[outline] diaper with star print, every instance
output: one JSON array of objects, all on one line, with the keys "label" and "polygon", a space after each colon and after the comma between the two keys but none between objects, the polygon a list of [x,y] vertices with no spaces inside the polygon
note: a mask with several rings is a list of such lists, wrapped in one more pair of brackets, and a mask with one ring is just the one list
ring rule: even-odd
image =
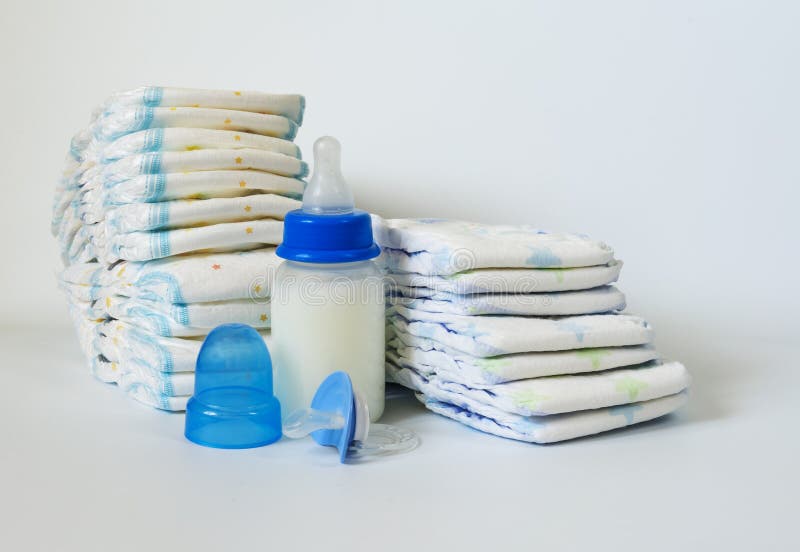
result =
[{"label": "diaper with star print", "polygon": [[98,299],[103,288],[114,294],[151,301],[182,304],[248,299],[261,301],[269,297],[274,272],[281,261],[275,254],[275,248],[266,248],[253,251],[187,255],[142,262],[121,262],[110,268],[97,262],[74,265],[63,270],[59,277],[60,282],[75,295],[90,300]]}]

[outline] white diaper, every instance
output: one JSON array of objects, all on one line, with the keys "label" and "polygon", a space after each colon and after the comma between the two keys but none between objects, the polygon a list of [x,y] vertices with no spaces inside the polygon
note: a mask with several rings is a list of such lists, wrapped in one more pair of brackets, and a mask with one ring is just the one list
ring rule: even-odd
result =
[{"label": "white diaper", "polygon": [[[152,152],[179,152],[184,151],[249,148],[276,152],[298,158],[302,156],[298,146],[290,141],[262,135],[232,131],[195,128],[154,128],[125,135],[109,143],[99,142],[93,147],[91,143],[87,147],[87,155],[94,154],[96,162],[106,164],[133,155]],[[77,166],[70,164],[66,170],[77,171]]]},{"label": "white diaper", "polygon": [[479,388],[510,381],[548,376],[600,371],[639,364],[658,358],[658,354],[651,345],[591,348],[548,352],[534,352],[505,355],[487,358],[475,357],[456,350],[429,339],[417,337],[394,329],[386,349],[415,365],[435,366],[437,371],[453,381],[467,382],[473,387]]},{"label": "white diaper", "polygon": [[377,242],[384,250],[383,258],[389,270],[396,272],[409,272],[426,275],[449,275],[464,271],[485,268],[541,268],[558,267],[562,268],[595,266],[608,264],[613,259],[613,250],[604,243],[592,240],[585,236],[544,232],[529,226],[514,226],[492,225],[435,219],[383,219],[373,216],[373,226]]},{"label": "white diaper", "polygon": [[121,363],[101,355],[94,357],[91,361],[91,371],[94,376],[104,382],[118,384],[123,391],[139,386],[145,386],[158,394],[170,397],[192,395],[194,384],[194,372],[167,373],[163,372],[155,372],[136,359],[131,360]]},{"label": "white diaper", "polygon": [[77,182],[78,177],[69,160],[66,168],[57,183],[52,205],[51,234],[55,236],[58,235],[66,212],[70,205],[78,199],[78,194],[79,186]]},{"label": "white diaper", "polygon": [[[118,260],[144,261],[193,252],[229,251],[261,247],[265,245],[276,245],[281,242],[283,233],[283,222],[276,220],[254,220],[252,221],[216,224],[202,227],[150,232],[136,232],[111,236],[106,247],[97,252],[101,260],[111,265]],[[105,244],[94,243],[96,247],[102,248]]]},{"label": "white diaper", "polygon": [[190,396],[170,396],[159,393],[147,385],[130,381],[126,381],[124,391],[128,396],[141,403],[150,407],[173,412],[180,412],[185,411]]},{"label": "white diaper", "polygon": [[[390,380],[423,392],[441,400],[457,404],[462,400],[478,403],[497,410],[491,416],[501,423],[508,420],[504,417],[507,413],[525,416],[542,416],[611,406],[652,399],[677,393],[689,386],[690,378],[685,367],[678,362],[655,360],[639,366],[585,374],[553,376],[542,378],[527,379],[475,388],[462,382],[454,382],[437,373],[434,367],[410,362],[390,352],[387,356],[387,375]],[[421,379],[425,381],[423,387],[416,387]]]},{"label": "white diaper", "polygon": [[155,152],[132,155],[99,167],[103,167],[93,180],[102,186],[111,187],[116,183],[141,175],[191,172],[213,170],[256,170],[291,177],[305,177],[308,172],[307,164],[300,159],[279,153],[257,149],[214,149],[176,152]]},{"label": "white diaper", "polygon": [[467,316],[443,313],[434,313],[395,306],[387,311],[389,322],[401,332],[437,341],[446,346],[477,357],[488,357],[516,353],[550,351],[647,344],[652,341],[653,332],[650,326],[644,319],[626,314],[602,314],[545,318],[510,316]]},{"label": "white diaper", "polygon": [[303,96],[295,94],[271,94],[254,91],[215,90],[171,87],[141,87],[131,90],[117,93],[109,97],[103,105],[97,110],[97,114],[118,106],[171,107],[200,107],[243,111],[268,114],[281,115],[301,124],[306,101]]},{"label": "white diaper", "polygon": [[101,191],[93,190],[86,193],[95,193],[98,197],[90,197],[89,201],[100,201],[107,205],[115,205],[139,202],[155,202],[179,199],[202,199],[226,197],[236,197],[261,193],[274,193],[300,199],[304,190],[305,183],[301,180],[258,171],[242,171],[207,171],[151,175],[143,175],[117,183],[113,187],[105,188]]},{"label": "white diaper", "polygon": [[263,248],[255,251],[188,255],[143,262],[123,262],[108,268],[96,262],[73,265],[62,271],[59,278],[66,285],[87,289],[84,293],[94,300],[99,296],[99,289],[105,289],[114,294],[154,301],[185,304],[244,299],[251,299],[261,303],[269,296],[274,273],[281,261],[275,254],[275,248]]},{"label": "white diaper", "polygon": [[97,304],[100,314],[104,313],[118,320],[140,328],[155,335],[167,337],[204,336],[219,324],[232,323],[247,324],[258,329],[269,329],[271,321],[269,299],[259,301],[248,299],[204,303],[176,304],[127,297],[106,295],[99,298]]},{"label": "white diaper", "polygon": [[67,284],[86,285],[101,285],[100,273],[101,265],[96,262],[73,264],[63,269],[58,275],[59,281]]},{"label": "white diaper", "polygon": [[687,392],[682,392],[677,394],[652,400],[605,408],[541,417],[519,417],[500,422],[490,417],[473,412],[458,405],[417,393],[417,398],[430,410],[483,432],[511,439],[540,444],[552,443],[600,433],[651,420],[671,413],[685,405],[687,401]]},{"label": "white diaper", "polygon": [[130,133],[153,128],[201,128],[247,132],[291,140],[295,137],[299,125],[287,118],[282,116],[224,109],[184,107],[159,107],[115,106],[111,110],[105,111],[92,123],[91,129],[96,139],[103,141],[111,141]]},{"label": "white diaper", "polygon": [[[393,366],[388,361],[387,372],[393,380],[405,386],[419,391],[418,398],[429,409],[484,432],[521,441],[540,443],[550,443],[598,433],[649,420],[671,412],[685,404],[685,389],[690,383],[688,375],[680,363],[650,363],[643,368],[649,371],[664,365],[670,365],[646,383],[657,383],[658,391],[650,390],[652,395],[678,388],[674,394],[668,394],[649,400],[638,400],[645,388],[635,383],[640,378],[639,368],[628,370],[616,370],[606,373],[620,379],[606,381],[614,390],[595,391],[593,383],[579,390],[565,387],[560,390],[565,393],[575,391],[583,394],[583,401],[577,402],[565,394],[561,397],[573,405],[605,404],[611,401],[611,406],[546,415],[523,415],[501,409],[487,401],[494,401],[493,397],[484,391],[467,391],[464,386],[437,385],[414,370]],[[543,398],[534,394],[527,403],[523,398],[522,404],[542,404]],[[581,379],[587,384],[586,377],[605,377],[605,373],[586,376],[568,376]],[[557,384],[549,384],[548,392],[560,395]],[[582,387],[569,382],[560,382],[567,386]],[[614,374],[617,372],[634,372],[634,375]],[[633,389],[639,389],[632,401]],[[514,403],[515,399],[505,399],[506,402]],[[553,379],[544,377],[540,382]]]},{"label": "white diaper", "polygon": [[66,206],[58,221],[58,224],[54,234],[62,248],[68,245],[82,225],[80,218],[80,200],[76,195],[76,199],[71,200]]},{"label": "white diaper", "polygon": [[91,262],[98,257],[98,249],[91,243],[92,237],[92,228],[82,226],[75,235],[64,252],[66,264]]},{"label": "white diaper", "polygon": [[587,290],[551,293],[509,294],[477,294],[463,295],[433,291],[428,288],[413,288],[397,286],[394,291],[402,294],[388,297],[388,304],[393,305],[401,305],[411,309],[433,312],[466,315],[527,315],[546,316],[602,313],[623,310],[625,306],[625,296],[613,286],[605,286]]},{"label": "white diaper", "polygon": [[80,284],[73,284],[59,280],[58,285],[61,290],[66,294],[69,301],[74,302],[86,303],[91,304],[99,298],[103,288],[96,286]]},{"label": "white diaper", "polygon": [[607,264],[589,267],[569,268],[518,268],[480,269],[457,273],[447,276],[427,276],[410,273],[394,273],[386,275],[388,288],[395,286],[427,289],[431,292],[462,294],[491,293],[528,293],[555,292],[588,289],[616,282],[623,265],[622,261],[614,260]]},{"label": "white diaper", "polygon": [[136,361],[154,372],[194,372],[196,359],[202,344],[202,338],[179,338],[158,336],[122,321],[116,320],[104,322],[95,326],[91,343],[94,355],[100,354],[120,364],[126,364]]},{"label": "white diaper", "polygon": [[260,219],[277,219],[282,220],[287,212],[301,207],[300,201],[274,194],[257,194],[234,198],[219,198],[203,200],[181,200],[153,203],[137,203],[97,209],[90,213],[84,211],[84,220],[87,224],[100,223],[105,225],[105,235],[151,230],[169,229]]}]

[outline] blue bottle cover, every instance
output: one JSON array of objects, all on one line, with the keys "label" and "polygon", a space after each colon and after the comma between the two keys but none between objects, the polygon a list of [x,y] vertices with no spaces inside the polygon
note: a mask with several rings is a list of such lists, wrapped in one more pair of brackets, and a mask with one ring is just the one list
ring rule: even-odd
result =
[{"label": "blue bottle cover", "polygon": [[280,406],[273,393],[272,364],[268,349],[261,335],[252,327],[242,324],[226,324],[217,327],[208,334],[200,350],[196,365],[194,394],[189,400],[186,408],[185,435],[190,441],[204,446],[229,449],[258,447],[273,443],[282,437]]},{"label": "blue bottle cover", "polygon": [[328,376],[321,384],[317,390],[311,404],[312,409],[324,412],[337,413],[343,417],[345,422],[341,429],[320,429],[311,433],[312,438],[319,444],[325,446],[334,446],[339,450],[340,462],[344,462],[348,452],[349,445],[353,440],[356,424],[355,397],[351,379],[345,372],[337,371]]},{"label": "blue bottle cover", "polygon": [[360,261],[374,258],[380,254],[380,248],[374,243],[370,215],[366,212],[358,210],[342,214],[317,214],[298,209],[285,214],[283,242],[275,251],[279,257],[289,260],[314,263],[336,263]]}]

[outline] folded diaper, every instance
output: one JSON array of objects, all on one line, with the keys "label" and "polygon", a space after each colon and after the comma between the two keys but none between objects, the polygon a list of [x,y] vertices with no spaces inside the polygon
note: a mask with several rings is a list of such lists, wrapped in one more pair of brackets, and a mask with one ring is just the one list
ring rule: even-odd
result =
[{"label": "folded diaper", "polygon": [[[275,152],[299,158],[301,154],[298,146],[291,141],[262,135],[234,131],[193,128],[154,128],[125,135],[109,143],[98,143],[96,154],[97,162],[104,164],[137,154],[153,152],[173,152],[184,151],[249,148]],[[77,170],[75,166],[70,172]],[[91,153],[91,144],[88,148]]]},{"label": "folded diaper", "polygon": [[566,268],[605,265],[613,259],[613,250],[604,243],[592,240],[585,236],[544,232],[529,226],[514,226],[492,225],[436,219],[397,219],[385,220],[375,217],[373,223],[377,241],[384,250],[384,260],[390,270],[396,272],[410,272],[426,275],[449,275],[468,270],[484,268],[540,268],[557,267]]},{"label": "folded diaper", "polygon": [[490,417],[479,414],[455,404],[417,393],[417,398],[430,410],[483,432],[511,439],[540,444],[552,443],[600,433],[651,420],[672,413],[687,403],[687,392],[682,392],[677,394],[651,400],[606,408],[567,413],[542,417],[517,417],[500,422]]},{"label": "folded diaper", "polygon": [[515,380],[548,376],[600,371],[639,364],[658,358],[658,354],[651,345],[590,348],[559,351],[521,353],[485,358],[472,356],[429,339],[414,336],[394,329],[387,345],[387,354],[392,353],[415,366],[425,366],[435,367],[436,371],[452,381],[467,382],[473,387],[480,388]]},{"label": "folded diaper", "polygon": [[529,315],[546,316],[603,313],[625,309],[625,296],[613,286],[604,286],[588,290],[552,293],[508,294],[474,294],[464,295],[445,292],[436,292],[427,288],[419,288],[396,286],[394,292],[402,294],[390,296],[387,301],[391,305],[401,305],[411,309],[433,312],[466,315]]},{"label": "folded diaper", "polygon": [[207,334],[218,325],[228,323],[238,323],[247,324],[258,329],[270,328],[270,306],[268,300],[257,301],[249,299],[204,303],[176,304],[117,296],[105,296],[98,300],[99,315],[106,313],[116,319],[141,328],[153,334],[168,337],[191,336],[202,336]]},{"label": "folded diaper", "polygon": [[[547,415],[525,415],[504,410],[496,405],[498,401],[485,391],[475,391],[459,385],[438,385],[412,369],[395,367],[388,361],[387,373],[393,381],[420,392],[417,396],[429,409],[485,432],[522,441],[541,443],[554,442],[597,433],[648,420],[671,412],[685,403],[685,392],[680,392],[689,386],[689,377],[680,363],[650,363],[640,368],[610,371],[619,379],[608,379],[604,373],[581,376],[566,376],[579,379],[578,383],[567,382],[545,383],[546,391],[558,395],[572,406],[610,403],[614,406],[592,407]],[[661,366],[668,366],[644,385],[657,382],[658,389],[650,392],[654,399],[644,401],[642,382],[633,376],[614,374],[620,372],[632,372],[639,377],[641,369],[653,371]],[[547,399],[536,394],[536,390],[526,389],[533,394],[501,399],[505,403],[520,405],[523,410],[533,404],[538,409]],[[591,382],[585,381],[586,377],[607,378],[597,390]],[[571,398],[572,391],[583,395],[582,400]],[[509,385],[518,385],[538,380],[524,380]],[[542,378],[539,382],[550,380],[564,378]],[[678,389],[673,393],[666,393],[673,389]],[[655,402],[669,399],[660,404]]]},{"label": "folded diaper", "polygon": [[93,358],[91,369],[93,375],[105,383],[116,383],[124,390],[136,386],[145,386],[159,394],[170,397],[192,395],[194,384],[194,372],[167,373],[154,371],[137,359],[130,360],[122,363],[110,360],[101,354]]},{"label": "folded diaper", "polygon": [[588,289],[613,283],[618,279],[623,263],[616,259],[604,265],[574,268],[514,268],[480,269],[461,272],[446,276],[428,276],[411,273],[394,273],[387,275],[387,287],[414,287],[421,293],[427,289],[429,293],[438,292],[460,294],[493,293],[533,293],[566,291]]},{"label": "folded diaper", "polygon": [[652,340],[653,331],[645,319],[625,314],[602,314],[545,318],[510,316],[465,316],[456,314],[427,312],[396,305],[387,311],[389,322],[399,331],[419,337],[435,340],[444,345],[477,357],[488,357],[516,353],[634,345],[646,344]]},{"label": "folded diaper", "polygon": [[81,263],[68,266],[61,271],[58,276],[60,283],[72,285],[88,286],[99,285],[102,265],[97,262],[90,262],[88,263]]},{"label": "folded diaper", "polygon": [[527,379],[476,388],[463,381],[452,381],[437,372],[435,367],[411,362],[391,352],[387,354],[387,377],[393,381],[439,399],[456,404],[466,401],[471,405],[478,403],[486,408],[473,410],[485,414],[490,412],[493,419],[502,422],[507,420],[506,415],[540,416],[605,407],[652,399],[677,393],[689,386],[690,378],[684,366],[678,362],[655,360],[638,366],[598,372]]},{"label": "folded diaper", "polygon": [[90,341],[94,354],[101,354],[109,360],[126,365],[135,361],[140,363],[153,372],[173,373],[178,372],[194,372],[197,355],[202,344],[202,338],[175,338],[159,336],[125,322],[117,320],[111,320],[95,325],[91,332],[92,337]]},{"label": "folded diaper", "polygon": [[262,302],[270,295],[270,287],[274,272],[282,260],[275,255],[275,248],[265,248],[252,251],[242,252],[188,255],[141,262],[123,261],[110,268],[96,262],[73,265],[63,270],[59,276],[62,284],[86,296],[93,300],[99,298],[101,289],[105,289],[114,294],[154,301],[183,304],[246,299]]},{"label": "folded diaper", "polygon": [[105,216],[106,236],[121,233],[193,226],[204,226],[212,224],[269,218],[282,220],[286,213],[302,206],[299,201],[274,194],[257,194],[234,198],[219,198],[203,200],[181,200],[153,203],[136,203],[101,209],[84,214],[87,223],[101,222]]},{"label": "folded diaper", "polygon": [[127,395],[140,403],[150,407],[173,412],[181,412],[186,410],[186,406],[191,395],[179,396],[169,396],[154,390],[145,384],[129,381],[125,381],[122,389]]},{"label": "folded diaper", "polygon": [[98,249],[92,243],[94,228],[85,226],[82,226],[74,235],[71,240],[67,242],[67,246],[63,248],[66,259],[66,264],[83,263],[90,262],[98,257]]},{"label": "folded diaper", "polygon": [[111,236],[109,240],[108,249],[97,252],[104,261],[110,264],[119,260],[143,261],[192,252],[206,252],[230,250],[239,250],[279,244],[283,233],[283,222],[275,220],[254,220],[252,221],[216,224],[202,227],[150,232],[136,232]]},{"label": "folded diaper", "polygon": [[62,247],[69,244],[72,238],[82,225],[79,214],[80,206],[80,199],[73,199],[67,203],[63,212],[59,217],[57,226],[54,233]]},{"label": "folded diaper", "polygon": [[150,107],[201,107],[244,111],[268,114],[282,115],[299,124],[302,122],[305,100],[303,96],[294,94],[270,94],[252,91],[214,90],[170,87],[141,87],[135,89],[114,94],[109,98],[101,109],[107,110],[113,106],[126,105]]},{"label": "folded diaper", "polygon": [[[91,126],[89,126],[80,130],[74,134],[70,141],[70,146],[68,152],[69,156],[78,161],[82,161],[86,159],[85,155],[90,145],[94,139],[94,136],[91,130]],[[95,121],[100,112],[101,111],[94,111],[90,120],[90,124]]]},{"label": "folded diaper", "polygon": [[153,152],[134,155],[103,165],[96,179],[102,186],[111,187],[115,183],[141,175],[160,174],[214,170],[254,170],[292,177],[305,177],[308,172],[307,164],[295,157],[265,150],[252,149],[219,149],[173,152]]},{"label": "folded diaper", "polygon": [[98,140],[111,141],[130,133],[153,128],[201,128],[247,132],[291,140],[295,137],[298,126],[294,121],[282,116],[224,109],[185,107],[145,107],[133,106],[115,106],[99,115],[92,125],[92,132]]},{"label": "folded diaper", "polygon": [[51,234],[57,237],[60,243],[64,242],[70,231],[70,227],[80,226],[81,222],[79,213],[81,204],[80,189],[64,189],[61,194],[57,196],[53,206],[53,216],[51,222]]},{"label": "folded diaper", "polygon": [[236,171],[204,171],[189,173],[180,173],[149,175],[142,175],[120,182],[100,191],[92,190],[97,194],[101,194],[101,199],[95,197],[105,205],[115,205],[139,202],[156,202],[179,199],[205,199],[217,197],[236,197],[261,193],[275,193],[295,198],[301,197],[304,189],[304,181],[259,171]]},{"label": "folded diaper", "polygon": [[79,284],[72,284],[59,279],[58,287],[66,294],[69,301],[72,302],[87,303],[91,306],[99,297],[102,289],[98,286]]}]

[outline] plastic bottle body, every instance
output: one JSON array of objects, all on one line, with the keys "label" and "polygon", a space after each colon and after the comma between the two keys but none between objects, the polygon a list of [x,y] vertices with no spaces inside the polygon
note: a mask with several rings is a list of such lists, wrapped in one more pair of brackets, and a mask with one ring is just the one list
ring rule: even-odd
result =
[{"label": "plastic bottle body", "polygon": [[328,264],[307,263],[287,260],[282,263],[276,272],[271,302],[273,344],[272,348],[275,371],[275,393],[280,401],[282,413],[286,416],[299,409],[308,407],[318,387],[327,376],[338,370],[346,372],[357,389],[366,397],[371,420],[376,421],[384,410],[385,299],[381,272],[372,261]]}]

